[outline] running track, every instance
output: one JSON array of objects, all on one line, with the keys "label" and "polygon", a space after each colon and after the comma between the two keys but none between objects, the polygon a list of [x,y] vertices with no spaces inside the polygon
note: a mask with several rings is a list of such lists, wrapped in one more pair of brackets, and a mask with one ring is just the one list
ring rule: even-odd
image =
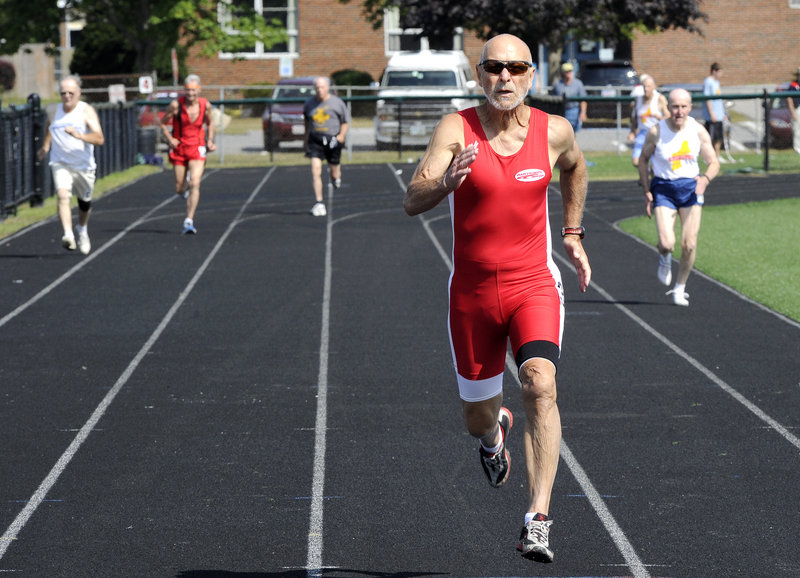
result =
[{"label": "running track", "polygon": [[[447,204],[413,219],[402,212],[402,196],[413,165],[345,166],[345,185],[330,198],[328,218],[312,218],[307,167],[220,170],[206,174],[194,238],[178,235],[183,215],[167,172],[148,177],[97,200],[90,228],[94,250],[87,258],[61,250],[59,226],[51,219],[0,244],[0,436],[0,573],[24,576],[308,577],[527,576],[779,577],[800,576],[798,473],[800,469],[800,325],[764,309],[698,273],[690,279],[691,308],[672,307],[655,277],[656,252],[621,232],[614,223],[643,209],[636,183],[591,183],[586,214],[586,247],[594,270],[592,287],[582,296],[556,242],[569,302],[558,390],[565,439],[552,503],[554,564],[540,565],[519,558],[514,549],[526,504],[522,452],[522,410],[513,371],[507,372],[506,403],[519,418],[509,437],[513,473],[508,486],[494,491],[483,478],[474,441],[463,431],[445,327],[450,237]],[[728,203],[795,195],[796,176],[719,178],[714,187]],[[553,227],[560,228],[560,200],[552,190]]]}]

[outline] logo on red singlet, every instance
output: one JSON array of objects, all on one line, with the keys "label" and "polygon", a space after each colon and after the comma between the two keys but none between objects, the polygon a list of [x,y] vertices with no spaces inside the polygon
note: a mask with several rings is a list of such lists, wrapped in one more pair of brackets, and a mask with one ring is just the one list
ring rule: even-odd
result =
[{"label": "logo on red singlet", "polygon": [[544,170],[538,169],[526,169],[517,173],[514,178],[521,182],[532,182],[540,180],[544,178],[546,174]]}]

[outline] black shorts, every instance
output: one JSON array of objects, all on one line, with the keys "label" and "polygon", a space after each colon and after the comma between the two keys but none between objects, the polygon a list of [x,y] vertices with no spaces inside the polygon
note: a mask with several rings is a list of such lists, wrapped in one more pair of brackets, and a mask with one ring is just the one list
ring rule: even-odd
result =
[{"label": "black shorts", "polygon": [[340,164],[342,146],[338,141],[335,136],[321,135],[310,133],[308,141],[308,148],[305,155],[310,158],[318,158],[327,160],[328,164],[336,165]]},{"label": "black shorts", "polygon": [[705,126],[711,138],[712,144],[715,144],[723,141],[723,122],[721,121],[711,122],[713,121],[706,121]]}]

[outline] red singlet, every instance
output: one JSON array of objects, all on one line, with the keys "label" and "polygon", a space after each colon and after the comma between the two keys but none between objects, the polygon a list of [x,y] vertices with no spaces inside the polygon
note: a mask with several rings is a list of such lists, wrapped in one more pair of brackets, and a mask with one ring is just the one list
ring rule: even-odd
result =
[{"label": "red singlet", "polygon": [[205,98],[198,96],[199,114],[193,123],[190,119],[185,104],[185,96],[178,97],[179,113],[172,120],[173,127],[172,136],[180,141],[179,145],[174,149],[170,149],[169,156],[170,160],[173,164],[186,165],[189,160],[206,160],[206,137],[204,124],[208,102]]},{"label": "red singlet", "polygon": [[466,179],[458,189],[449,195],[453,233],[453,269],[450,280],[449,330],[454,361],[460,380],[483,380],[503,375],[508,338],[515,356],[522,345],[532,342],[548,342],[560,347],[563,324],[563,294],[560,273],[552,258],[547,196],[547,190],[552,174],[548,150],[548,114],[533,108],[525,141],[517,153],[507,156],[498,155],[489,145],[475,109],[462,110],[465,145],[479,141],[479,153]]}]

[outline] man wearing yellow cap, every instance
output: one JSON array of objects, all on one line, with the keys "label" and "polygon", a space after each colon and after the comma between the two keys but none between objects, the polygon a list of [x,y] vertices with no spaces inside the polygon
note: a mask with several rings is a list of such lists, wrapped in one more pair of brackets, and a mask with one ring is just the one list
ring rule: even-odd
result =
[{"label": "man wearing yellow cap", "polygon": [[555,82],[551,90],[551,94],[562,97],[565,96],[569,99],[566,101],[565,116],[572,126],[574,131],[578,132],[587,118],[587,102],[575,100],[577,97],[586,96],[587,92],[582,81],[574,76],[574,68],[573,64],[569,62],[564,62],[561,67],[561,78]]}]

